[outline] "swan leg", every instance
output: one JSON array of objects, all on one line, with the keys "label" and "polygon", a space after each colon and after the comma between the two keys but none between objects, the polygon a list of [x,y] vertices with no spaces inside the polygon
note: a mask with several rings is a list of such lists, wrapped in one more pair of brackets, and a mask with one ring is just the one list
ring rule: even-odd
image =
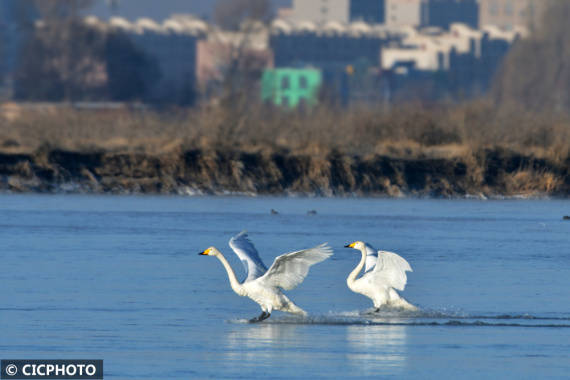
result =
[{"label": "swan leg", "polygon": [[262,311],[261,315],[260,315],[257,317],[253,318],[248,321],[251,323],[255,323],[260,322],[270,317],[271,313],[265,312],[267,311]]},{"label": "swan leg", "polygon": [[383,306],[388,304],[389,294],[384,292],[380,292],[382,293],[376,294],[374,298],[372,298],[374,306],[374,311],[378,313],[382,308]]}]

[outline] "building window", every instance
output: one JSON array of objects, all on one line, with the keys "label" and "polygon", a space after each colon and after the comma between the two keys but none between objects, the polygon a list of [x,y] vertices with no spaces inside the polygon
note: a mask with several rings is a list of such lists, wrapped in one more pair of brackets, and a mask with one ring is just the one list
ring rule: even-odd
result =
[{"label": "building window", "polygon": [[290,80],[288,76],[284,76],[281,81],[281,88],[285,90],[289,89],[290,87]]},{"label": "building window", "polygon": [[489,6],[489,12],[490,14],[495,16],[496,15],[499,13],[499,6],[497,0],[492,0]]},{"label": "building window", "polygon": [[504,10],[506,15],[508,16],[512,16],[514,12],[513,8],[513,4],[511,0],[508,0],[505,5],[505,10]]},{"label": "building window", "polygon": [[305,76],[301,76],[299,79],[299,87],[302,89],[307,89],[308,86],[307,79]]}]

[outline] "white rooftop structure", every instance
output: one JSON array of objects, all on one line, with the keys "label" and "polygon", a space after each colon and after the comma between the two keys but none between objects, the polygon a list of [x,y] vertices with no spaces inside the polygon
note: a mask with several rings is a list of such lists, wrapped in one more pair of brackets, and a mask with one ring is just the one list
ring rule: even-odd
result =
[{"label": "white rooftop structure", "polygon": [[528,36],[528,31],[526,28],[518,26],[511,30],[505,30],[498,27],[494,25],[486,25],[481,29],[488,34],[490,39],[502,39],[507,41],[512,42],[519,37],[523,37],[523,38]]},{"label": "white rooftop structure", "polygon": [[152,33],[161,34],[183,34],[195,36],[200,36],[206,34],[208,30],[208,25],[203,21],[189,17],[175,16],[165,20],[160,24],[149,18],[141,18],[132,23],[125,19],[120,17],[112,17],[107,24],[99,20],[93,16],[88,16],[83,20],[90,25],[105,25],[111,28],[123,30],[124,32],[136,34]]},{"label": "white rooftop structure", "polygon": [[382,53],[382,68],[386,70],[392,69],[399,63],[412,62],[417,70],[433,71],[444,69],[449,69],[451,52],[453,51],[459,54],[473,54],[475,58],[480,58],[482,53],[482,41],[485,36],[492,40],[497,39],[512,43],[518,36],[524,36],[523,31],[507,31],[494,27],[486,27],[481,30],[475,30],[463,24],[456,23],[451,25],[449,33],[431,28],[424,30],[409,30],[400,47],[384,49]]},{"label": "white rooftop structure", "polygon": [[153,20],[148,18],[142,18],[137,20],[135,24],[139,29],[140,27],[141,32],[148,31],[154,32],[157,33],[165,33],[166,31],[167,30]]},{"label": "white rooftop structure", "polygon": [[322,23],[305,20],[299,21],[294,21],[279,19],[275,19],[270,26],[270,34],[279,35],[312,34],[326,36],[372,37],[379,38],[384,38],[390,36],[402,36],[410,34],[410,30],[400,26],[394,27],[390,27],[380,24],[368,24],[362,21],[358,21],[351,23],[346,23],[338,21],[329,21]]},{"label": "white rooftop structure", "polygon": [[184,15],[174,14],[171,18],[165,21],[164,24],[166,27],[166,23],[175,22],[179,24],[183,27],[185,32],[188,32],[194,34],[204,34],[208,32],[209,27],[207,23],[200,19],[189,15]]},{"label": "white rooftop structure", "polygon": [[136,30],[136,27],[127,20],[121,17],[112,17],[109,21],[109,25],[114,28],[120,29],[126,31],[132,32]]}]

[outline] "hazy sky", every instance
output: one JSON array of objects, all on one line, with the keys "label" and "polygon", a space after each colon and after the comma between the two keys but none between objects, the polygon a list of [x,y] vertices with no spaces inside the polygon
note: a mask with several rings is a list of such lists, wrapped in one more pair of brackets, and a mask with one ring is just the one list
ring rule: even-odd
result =
[{"label": "hazy sky", "polygon": [[[119,0],[118,15],[125,18],[132,20],[143,17],[148,17],[158,21],[162,21],[174,13],[190,13],[195,14],[201,17],[206,16],[210,16],[218,0]],[[86,13],[94,15],[105,20],[114,15],[111,11],[109,4],[110,0],[96,0],[94,6]],[[292,0],[270,0],[275,7],[290,6]],[[230,0],[221,0],[224,1],[232,1]]]}]

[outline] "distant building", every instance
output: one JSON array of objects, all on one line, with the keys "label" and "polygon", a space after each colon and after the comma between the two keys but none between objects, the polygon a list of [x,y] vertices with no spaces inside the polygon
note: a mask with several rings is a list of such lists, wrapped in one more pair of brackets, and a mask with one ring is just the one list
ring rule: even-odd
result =
[{"label": "distant building", "polygon": [[391,31],[380,25],[371,25],[361,22],[346,25],[338,22],[329,22],[323,25],[309,22],[295,23],[288,23],[282,20],[275,20],[271,26],[270,41],[270,46],[273,52],[275,67],[302,67],[311,66],[319,68],[325,72],[325,77],[327,71],[344,71],[347,66],[360,62],[365,62],[370,66],[379,66],[382,47],[398,37],[396,33]]},{"label": "distant building", "polygon": [[512,30],[518,27],[536,27],[541,21],[542,16],[548,2],[544,0],[480,0],[480,26],[494,25],[507,30]]},{"label": "distant building", "polygon": [[294,9],[292,8],[279,8],[277,11],[276,17],[277,19],[288,20],[292,20],[294,17]]},{"label": "distant building", "polygon": [[421,11],[422,7],[422,0],[386,0],[385,7],[385,21],[388,26],[417,26],[421,25],[422,21]]},{"label": "distant building", "polygon": [[350,9],[349,9],[351,21],[363,21],[368,23],[377,24],[381,24],[385,23],[385,0],[350,0]]},{"label": "distant building", "polygon": [[273,56],[269,48],[269,36],[268,29],[263,25],[258,24],[248,28],[248,32],[235,32],[222,30],[216,27],[210,27],[206,37],[198,42],[197,63],[197,83],[202,95],[206,97],[215,97],[226,74],[231,64],[232,60],[239,56],[242,61],[248,63],[250,70],[262,71],[266,68],[273,68]]},{"label": "distant building", "polygon": [[479,22],[479,7],[478,0],[386,0],[386,23],[391,26],[435,26],[447,29],[453,23],[463,23],[477,29]]},{"label": "distant building", "polygon": [[350,21],[362,21],[375,24],[380,24],[385,22],[385,0],[293,0],[293,7],[289,9],[285,8],[278,10],[278,18],[286,20],[299,22],[304,21],[308,21],[320,23],[325,23],[331,21],[346,23]]},{"label": "distant building", "polygon": [[197,84],[196,76],[197,68],[197,46],[199,41],[205,37],[207,30],[207,25],[200,20],[191,17],[179,16],[181,17],[168,19],[159,24],[150,19],[140,19],[133,23],[118,17],[113,18],[108,22],[109,27],[120,30],[128,35],[139,49],[156,62],[160,71],[160,80],[153,84],[150,94],[151,100],[163,102],[187,103],[193,101]]},{"label": "distant building", "polygon": [[[3,0],[0,4],[0,88],[5,80],[9,79],[16,67],[17,58],[19,54],[22,38],[17,21],[17,8],[16,0]],[[7,91],[9,93],[10,89],[6,88],[2,90],[2,92]]]},{"label": "distant building", "polygon": [[346,23],[349,21],[349,6],[350,0],[294,0],[293,2],[292,15],[290,19],[294,21],[308,21],[322,23],[330,21],[334,21]]},{"label": "distant building", "polygon": [[[133,22],[141,18],[149,18],[157,22],[167,19],[173,14],[192,14],[205,20],[211,20],[218,2],[214,0],[108,0],[92,0],[89,7],[84,14],[93,15],[106,21],[113,17],[121,17]],[[291,6],[291,0],[270,0],[272,10],[276,12],[278,8],[285,8]],[[10,1],[23,1],[21,0],[1,0],[1,2]]]},{"label": "distant building", "polygon": [[[270,45],[274,55],[274,64],[276,68],[301,68],[312,67],[321,70],[323,84],[327,89],[327,94],[347,105],[353,98],[362,94],[360,85],[373,83],[367,76],[371,73],[377,73],[380,66],[382,49],[392,43],[396,43],[402,37],[400,31],[395,31],[387,28],[383,25],[355,22],[348,24],[333,21],[323,24],[307,22],[295,23],[289,23],[282,20],[276,20],[271,24]],[[375,90],[366,89],[367,94]],[[358,92],[354,89],[359,86]]]},{"label": "distant building", "polygon": [[468,98],[484,94],[488,89],[492,79],[505,56],[514,42],[525,34],[521,32],[508,32],[492,26],[477,30],[462,24],[452,24],[449,31],[426,31],[411,33],[403,40],[401,46],[383,49],[382,58],[382,69],[385,80],[389,82],[391,100],[397,99],[422,98],[432,100],[448,96]]},{"label": "distant building", "polygon": [[295,108],[300,105],[313,106],[317,104],[318,98],[318,93],[322,83],[322,78],[320,70],[314,69],[303,69],[281,68],[279,69],[271,69],[265,70],[262,79],[262,100],[281,107]]},{"label": "distant building", "polygon": [[473,28],[479,28],[479,5],[478,0],[424,0],[422,3],[421,15],[422,14],[421,26],[434,26],[446,29],[449,29],[450,25],[454,23],[462,23]]}]

